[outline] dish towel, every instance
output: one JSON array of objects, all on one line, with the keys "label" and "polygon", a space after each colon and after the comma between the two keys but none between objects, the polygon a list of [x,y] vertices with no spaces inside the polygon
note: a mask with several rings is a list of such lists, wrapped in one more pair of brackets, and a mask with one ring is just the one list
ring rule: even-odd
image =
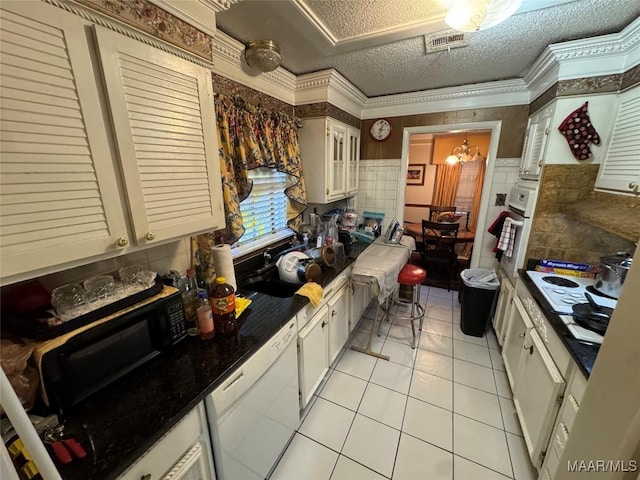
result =
[{"label": "dish towel", "polygon": [[512,257],[515,240],[516,227],[513,223],[513,221],[510,217],[506,217],[498,243],[498,249],[504,251],[504,255],[508,257]]},{"label": "dish towel", "polygon": [[323,297],[323,289],[318,283],[312,282],[306,282],[301,288],[296,291],[296,295],[304,296],[308,298],[314,308],[319,305]]}]

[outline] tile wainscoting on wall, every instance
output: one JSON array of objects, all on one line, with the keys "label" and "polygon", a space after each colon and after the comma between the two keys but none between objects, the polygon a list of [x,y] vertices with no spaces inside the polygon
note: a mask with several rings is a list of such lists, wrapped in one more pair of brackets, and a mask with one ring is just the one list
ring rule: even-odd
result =
[{"label": "tile wainscoting on wall", "polygon": [[[519,175],[520,158],[497,158],[491,185],[490,195],[486,220],[483,230],[485,233],[501,212],[508,209],[507,203],[510,191],[517,180]],[[497,238],[488,233],[484,238],[480,253],[479,264],[479,268],[494,268],[496,261],[495,255],[493,249],[497,242]],[[497,201],[497,194],[506,195],[504,205],[496,205]]]},{"label": "tile wainscoting on wall", "polygon": [[[388,226],[389,222],[396,217],[398,210],[404,203],[404,198],[398,198],[399,177],[401,168],[401,159],[390,159],[386,160],[361,160],[360,165],[357,208],[359,216],[364,211],[370,211],[381,212],[385,214],[384,227]],[[480,230],[484,232],[493,222],[501,211],[508,207],[496,205],[496,194],[508,194],[518,177],[520,158],[497,158],[490,191],[489,205],[485,224]],[[479,268],[495,268],[495,256],[493,249],[497,238],[487,234],[483,242],[479,259]]]},{"label": "tile wainscoting on wall", "polygon": [[361,219],[363,211],[381,212],[385,214],[383,226],[383,231],[396,216],[398,212],[404,204],[404,198],[399,198],[399,178],[401,167],[401,159],[392,159],[388,160],[360,160],[357,209]]}]

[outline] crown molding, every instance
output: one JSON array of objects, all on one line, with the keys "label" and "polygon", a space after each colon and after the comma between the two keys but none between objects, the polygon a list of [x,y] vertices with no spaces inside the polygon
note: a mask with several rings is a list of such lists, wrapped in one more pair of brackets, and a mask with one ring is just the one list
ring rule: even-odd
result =
[{"label": "crown molding", "polygon": [[188,23],[199,30],[213,37],[216,31],[216,13],[227,9],[239,0],[216,1],[212,0],[182,1],[177,2],[169,0],[148,0],[152,3],[182,20]]},{"label": "crown molding", "polygon": [[272,72],[258,73],[249,67],[244,60],[244,45],[231,37],[218,30],[212,40],[214,66],[213,71],[218,74],[290,104],[295,105],[295,98],[296,76],[280,66]]},{"label": "crown molding", "polygon": [[529,92],[524,81],[520,79],[508,80],[475,84],[395,95],[368,98],[363,112],[362,119],[367,119],[385,116],[394,116],[431,113],[474,108],[486,108],[529,104]]},{"label": "crown molding", "polygon": [[301,105],[322,102],[328,102],[337,107],[359,118],[361,117],[363,109],[367,100],[366,96],[345,78],[335,70],[331,69],[307,74],[301,75],[296,78],[295,95],[295,105]]},{"label": "crown molding", "polygon": [[536,98],[557,81],[624,73],[640,63],[640,18],[634,21],[621,32],[590,38],[549,45],[524,76],[524,80],[531,92],[531,100]]},{"label": "crown molding", "polygon": [[204,58],[158,39],[144,32],[87,7],[81,4],[63,0],[43,0],[44,2],[76,15],[91,23],[98,25],[160,50],[209,69],[213,69],[213,64]]}]

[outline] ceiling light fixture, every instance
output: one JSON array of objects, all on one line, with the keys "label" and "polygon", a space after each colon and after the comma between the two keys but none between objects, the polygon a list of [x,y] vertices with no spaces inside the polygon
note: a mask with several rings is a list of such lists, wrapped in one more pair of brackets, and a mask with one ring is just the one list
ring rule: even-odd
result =
[{"label": "ceiling light fixture", "polygon": [[475,161],[484,159],[480,152],[480,148],[477,146],[469,146],[466,134],[461,146],[454,147],[448,157],[444,160],[448,164],[453,165],[457,163],[463,163],[469,161]]},{"label": "ceiling light fixture", "polygon": [[281,61],[280,48],[278,44],[274,41],[268,40],[257,40],[249,42],[246,46],[244,54],[246,62],[250,67],[263,73],[273,71],[279,66]]},{"label": "ceiling light fixture", "polygon": [[487,29],[501,23],[515,13],[521,5],[522,0],[454,0],[453,4],[448,11],[445,17],[445,23],[452,28],[459,31],[470,32]]}]

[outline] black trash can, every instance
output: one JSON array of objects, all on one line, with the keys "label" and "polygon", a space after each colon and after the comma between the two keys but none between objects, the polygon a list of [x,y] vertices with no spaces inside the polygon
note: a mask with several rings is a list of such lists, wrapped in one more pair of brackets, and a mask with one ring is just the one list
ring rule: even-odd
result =
[{"label": "black trash can", "polygon": [[461,272],[461,276],[463,284],[459,293],[459,300],[461,304],[461,317],[460,328],[464,334],[477,337],[483,337],[487,323],[495,311],[500,283],[494,271],[482,269],[466,269]]}]

